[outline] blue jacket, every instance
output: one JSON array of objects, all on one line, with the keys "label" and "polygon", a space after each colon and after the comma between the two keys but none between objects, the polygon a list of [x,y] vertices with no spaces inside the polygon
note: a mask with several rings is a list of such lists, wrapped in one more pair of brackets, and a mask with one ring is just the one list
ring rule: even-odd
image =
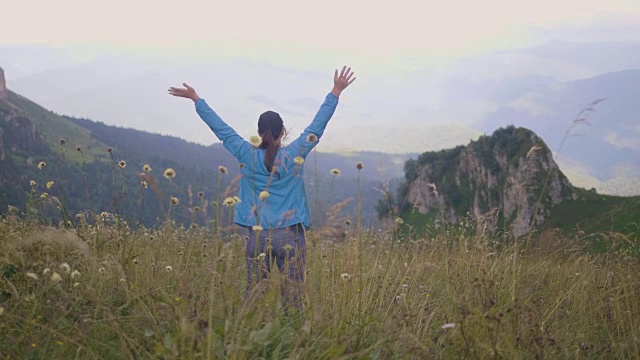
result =
[{"label": "blue jacket", "polygon": [[[197,113],[211,129],[227,150],[239,161],[242,175],[238,197],[242,200],[235,205],[235,223],[242,226],[250,226],[259,225],[265,229],[275,229],[303,223],[307,229],[310,225],[309,212],[305,193],[303,164],[298,164],[294,160],[297,156],[305,160],[309,152],[317,145],[318,139],[313,142],[308,142],[308,135],[313,134],[320,139],[338,104],[338,98],[330,92],[309,126],[290,144],[278,150],[275,163],[278,164],[278,175],[271,176],[264,163],[265,151],[253,146],[239,135],[216,114],[202,98],[198,99],[195,104]],[[270,195],[264,200],[259,199],[260,191],[267,191]]]}]

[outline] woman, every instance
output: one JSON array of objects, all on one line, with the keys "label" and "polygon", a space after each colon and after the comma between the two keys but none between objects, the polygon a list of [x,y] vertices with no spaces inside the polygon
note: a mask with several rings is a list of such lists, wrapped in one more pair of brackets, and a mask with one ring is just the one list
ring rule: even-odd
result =
[{"label": "woman", "polygon": [[264,280],[274,260],[280,271],[287,270],[287,275],[283,288],[283,295],[288,303],[300,310],[302,305],[301,297],[297,296],[304,280],[304,272],[306,247],[304,230],[310,228],[309,212],[306,200],[303,173],[303,164],[306,157],[322,136],[328,122],[336,109],[341,92],[356,79],[351,69],[344,66],[339,74],[335,69],[333,87],[311,123],[291,144],[283,147],[280,143],[286,135],[283,121],[277,112],[267,111],[260,115],[258,122],[259,141],[247,142],[225,123],[189,85],[183,84],[184,88],[171,87],[168,92],[174,96],[188,98],[194,101],[197,113],[211,129],[224,146],[240,163],[242,175],[238,197],[242,200],[235,206],[235,223],[248,229],[249,234],[245,252],[247,259],[247,281],[246,296],[248,296],[255,276],[260,272]]}]

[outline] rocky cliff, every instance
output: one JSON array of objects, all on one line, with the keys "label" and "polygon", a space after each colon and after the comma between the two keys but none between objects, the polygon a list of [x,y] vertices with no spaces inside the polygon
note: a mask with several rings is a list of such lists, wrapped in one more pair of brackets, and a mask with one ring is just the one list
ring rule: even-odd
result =
[{"label": "rocky cliff", "polygon": [[[543,141],[529,129],[509,127],[497,131],[491,136],[484,136],[466,146],[444,151],[425,153],[416,160],[408,161],[405,168],[407,184],[402,195],[412,207],[420,213],[432,215],[437,218],[450,223],[458,223],[462,217],[467,216],[484,221],[489,229],[503,228],[509,230],[515,236],[521,236],[530,231],[532,224],[541,225],[550,214],[550,209],[565,200],[574,199],[576,195],[575,190],[555,163],[551,152]],[[537,203],[540,208],[533,219]]]},{"label": "rocky cliff", "polygon": [[4,74],[4,70],[0,67],[0,101],[3,100],[7,100],[8,94],[7,96],[6,82]]},{"label": "rocky cliff", "polygon": [[46,147],[43,137],[37,129],[36,124],[22,111],[14,106],[9,100],[9,92],[6,87],[6,83],[3,70],[0,67],[0,162],[4,161],[8,154],[14,153],[20,151],[31,153],[43,151]]}]

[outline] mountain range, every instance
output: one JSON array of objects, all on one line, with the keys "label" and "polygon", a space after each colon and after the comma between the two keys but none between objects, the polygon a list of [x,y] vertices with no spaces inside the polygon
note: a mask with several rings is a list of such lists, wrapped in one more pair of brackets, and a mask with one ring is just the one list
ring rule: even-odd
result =
[{"label": "mountain range", "polygon": [[[415,69],[404,73],[384,74],[364,74],[344,96],[319,148],[322,152],[345,153],[356,151],[414,154],[464,145],[502,126],[513,125],[534,129],[555,153],[556,161],[572,182],[607,194],[628,195],[640,194],[640,160],[638,118],[640,75],[640,42],[579,43],[554,40],[540,46],[508,50],[460,60],[442,68]],[[331,74],[313,69],[293,69],[242,59],[192,63],[167,56],[149,56],[136,53],[92,55],[89,49],[25,46],[0,46],[0,54],[13,90],[56,112],[80,118],[88,118],[108,124],[180,137],[201,144],[214,144],[215,139],[197,117],[189,103],[167,97],[166,88],[186,82],[195,87],[242,136],[255,134],[256,115],[269,108],[281,113],[289,130],[294,133],[300,131],[310,120],[330,86]],[[563,143],[564,135],[580,111],[597,99],[606,99],[588,113],[588,125],[575,127]]]},{"label": "mountain range", "polygon": [[[599,231],[606,229],[633,233],[629,225],[640,209],[638,197],[623,198],[598,194],[595,189],[588,190],[574,186],[557,165],[553,152],[533,130],[508,126],[468,143],[445,150],[398,155],[364,151],[346,151],[335,153],[314,152],[305,163],[305,180],[315,224],[336,235],[357,220],[360,210],[364,225],[373,226],[378,218],[397,213],[418,229],[435,220],[456,224],[466,216],[487,222],[490,230],[509,228],[513,235],[521,236],[532,230],[532,226],[557,226],[565,229]],[[205,145],[189,142],[175,137],[110,125],[84,118],[61,116],[7,89],[3,71],[0,67],[0,209],[4,212],[15,206],[27,217],[40,216],[49,219],[61,218],[71,221],[74,216],[107,213],[129,215],[129,221],[151,227],[169,216],[183,224],[205,225],[216,219],[224,228],[232,223],[231,210],[220,205],[222,199],[236,195],[239,172],[234,158],[219,144]],[[162,176],[163,169],[172,168],[178,175],[169,181]],[[170,206],[168,197],[176,197],[180,203]],[[341,176],[331,175],[331,169],[341,169]],[[366,164],[363,170],[356,169],[357,161]],[[398,189],[397,201],[388,196]],[[151,171],[143,171],[143,165],[150,165]],[[149,189],[141,188],[142,180]]]}]

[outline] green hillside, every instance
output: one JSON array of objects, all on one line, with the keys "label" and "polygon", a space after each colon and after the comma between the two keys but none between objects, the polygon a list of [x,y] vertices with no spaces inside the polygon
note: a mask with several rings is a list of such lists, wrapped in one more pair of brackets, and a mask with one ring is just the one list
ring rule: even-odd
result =
[{"label": "green hillside", "polygon": [[558,228],[568,231],[577,231],[581,230],[586,233],[605,232],[614,232],[626,235],[634,235],[640,239],[640,197],[619,197],[596,194],[579,188],[580,199],[566,201],[554,208],[548,222],[549,226]]},{"label": "green hillside", "polygon": [[[26,117],[33,121],[46,144],[52,149],[58,149],[60,139],[65,139],[68,145],[73,147],[81,146],[83,150],[85,158],[89,161],[97,159],[104,158],[107,145],[94,139],[90,131],[80,126],[69,121],[60,115],[56,114],[17,94],[9,91],[9,102],[26,114]],[[77,152],[71,152],[66,156],[70,161],[81,162],[81,155]]]},{"label": "green hillside", "polygon": [[[4,132],[7,158],[0,162],[0,172],[3,176],[0,186],[0,211],[5,213],[10,205],[26,211],[30,201],[39,204],[41,194],[45,192],[60,199],[70,216],[89,210],[96,212],[121,212],[148,226],[156,224],[167,217],[169,196],[180,198],[180,205],[170,211],[172,218],[187,225],[193,222],[203,225],[214,218],[215,209],[211,203],[237,193],[236,178],[239,174],[237,161],[219,144],[205,146],[188,142],[175,137],[111,126],[89,120],[60,116],[14,93],[9,93],[9,103],[3,102],[0,125],[21,123],[26,128],[17,135]],[[401,174],[402,164],[409,156],[364,152],[357,152],[344,156],[335,154],[311,153],[305,164],[305,177],[310,208],[317,226],[326,225],[326,212],[334,205],[349,199],[339,215],[331,220],[340,225],[347,219],[354,221],[357,216],[357,194],[361,194],[363,223],[371,225],[376,221],[374,205],[382,197],[381,184]],[[151,183],[145,193],[143,206],[140,185],[142,168],[147,163],[153,170],[146,176]],[[161,176],[165,168],[173,168],[178,174],[171,183]],[[220,218],[230,225],[232,209],[223,208]],[[52,219],[59,218],[58,210],[38,208]],[[364,169],[358,174],[355,162],[364,162]],[[329,174],[332,168],[341,169],[341,175],[336,176]],[[228,167],[226,175],[219,175],[218,166]],[[121,170],[116,164],[123,159],[127,166]],[[48,166],[40,171],[37,166],[43,160]],[[44,185],[52,180],[56,184],[49,190]],[[30,180],[36,181],[37,185],[32,190]],[[199,199],[198,192],[204,192],[205,197]],[[19,141],[15,146],[10,143],[19,137]],[[82,152],[75,150],[80,145]],[[36,210],[32,203],[31,210]]]}]

